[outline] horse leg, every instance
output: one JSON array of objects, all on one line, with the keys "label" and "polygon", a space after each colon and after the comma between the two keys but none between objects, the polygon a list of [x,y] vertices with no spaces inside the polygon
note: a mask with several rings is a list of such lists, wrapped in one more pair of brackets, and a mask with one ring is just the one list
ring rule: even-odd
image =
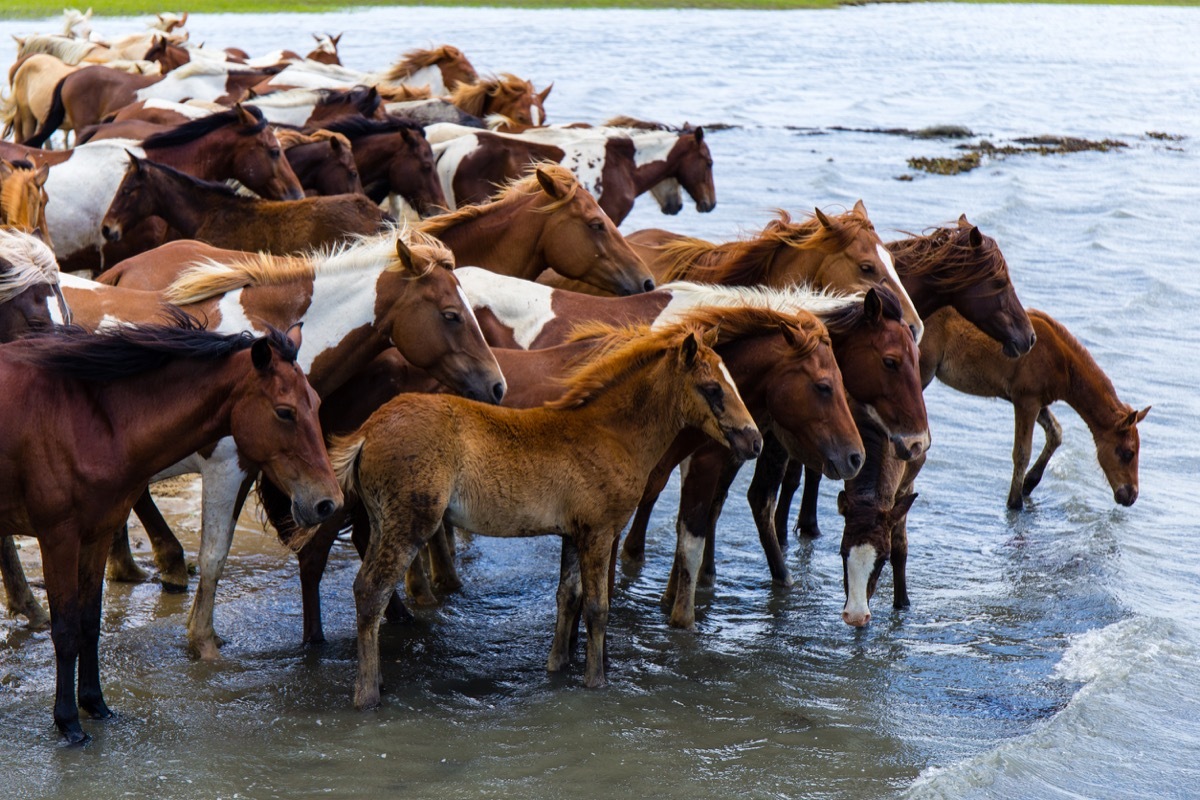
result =
[{"label": "horse leg", "polygon": [[136,564],[132,556],[127,523],[113,536],[108,561],[107,576],[110,581],[118,582],[139,583],[147,581],[149,577],[148,573]]},{"label": "horse leg", "polygon": [[81,603],[78,687],[78,705],[96,719],[107,719],[114,715],[104,701],[100,682],[98,648],[101,623],[102,594],[106,560],[111,547],[107,536],[101,536],[98,540],[84,545],[80,554],[79,595]]},{"label": "horse leg", "polygon": [[81,644],[79,568],[80,560],[79,532],[72,528],[48,532],[39,542],[51,615],[51,636],[54,647],[56,663],[56,689],[53,715],[56,726],[70,744],[83,744],[90,738],[81,728],[76,700],[76,665]]},{"label": "horse leg", "polygon": [[[606,631],[609,613],[608,575],[612,550],[610,537],[599,535],[594,531],[592,537],[583,543],[578,542],[580,574],[583,593],[583,616],[587,633],[587,641],[584,684],[586,688],[601,688],[606,685],[605,668],[605,651]],[[611,531],[611,537],[619,537],[619,531]]]},{"label": "horse leg", "polygon": [[[622,547],[622,557],[635,565],[643,563],[645,558],[645,539],[651,514],[658,499],[669,480],[673,467],[667,470],[661,462],[651,472]],[[686,458],[683,464],[687,463]]]},{"label": "horse leg", "polygon": [[[907,588],[907,575],[906,570],[908,550],[907,529],[907,512],[894,521],[891,536],[891,550],[890,561],[892,566],[894,595],[893,608],[898,609],[908,608],[910,604]],[[902,481],[894,496],[902,496],[911,492],[916,479],[926,460],[926,454],[922,454],[915,459],[904,464]]]},{"label": "horse leg", "polygon": [[240,506],[239,497],[244,498],[254,477],[241,470],[234,455],[229,458],[220,458],[216,469],[210,469],[203,477],[202,500],[202,528],[199,561],[199,580],[189,613],[187,630],[190,650],[202,660],[213,660],[219,657],[219,646],[224,643],[215,633],[213,622],[216,589],[231,547],[236,518],[236,511]]},{"label": "horse leg", "polygon": [[733,464],[723,463],[718,482],[708,514],[713,523],[706,528],[706,543],[703,560],[697,582],[697,586],[712,587],[715,583],[715,536],[716,522],[720,516],[730,488],[740,468],[740,464]]},{"label": "horse leg", "polygon": [[552,672],[561,671],[570,663],[578,630],[578,622],[583,594],[578,546],[572,537],[564,536],[562,540],[562,547],[560,559],[560,580],[556,595],[557,614],[555,632],[547,664],[547,671]]},{"label": "horse leg", "polygon": [[818,519],[818,505],[819,491],[822,475],[820,471],[805,467],[804,472],[804,486],[799,514],[797,519],[796,530],[800,535],[814,538],[821,535]]},{"label": "horse leg", "polygon": [[0,536],[0,573],[6,592],[6,607],[11,616],[23,615],[28,619],[27,627],[32,630],[42,630],[50,626],[50,617],[33,595],[20,562],[13,536]]},{"label": "horse leg", "polygon": [[1018,510],[1023,509],[1022,487],[1025,471],[1031,457],[1033,428],[1040,406],[1030,407],[1022,404],[1014,403],[1015,427],[1013,453],[1013,473],[1007,503],[1009,509]]},{"label": "horse leg", "polygon": [[712,445],[705,445],[702,449],[692,454],[680,489],[680,505],[676,525],[676,553],[667,590],[663,599],[670,607],[669,625],[692,630],[695,625],[695,592],[710,529],[711,511],[723,477],[722,471],[725,466],[725,449]]},{"label": "horse leg", "polygon": [[[372,530],[365,507],[360,504],[355,507],[352,513],[353,517],[351,540],[360,558],[365,558],[369,543]],[[387,622],[393,624],[412,620],[413,616],[404,603],[398,591],[394,588],[385,611],[384,615]]]},{"label": "horse leg", "polygon": [[303,628],[302,643],[306,645],[315,645],[325,642],[321,611],[320,584],[340,525],[344,520],[343,515],[335,515],[336,522],[328,521],[320,526],[317,533],[297,554],[301,583]]},{"label": "horse leg", "polygon": [[790,509],[795,493],[800,486],[803,470],[803,463],[789,458],[783,475],[776,505],[774,523],[776,533],[780,548],[786,547],[788,539]]},{"label": "horse leg", "polygon": [[756,463],[754,473],[747,496],[774,584],[786,587],[793,583],[775,529],[775,493],[783,479],[789,459],[786,450],[775,436],[765,438],[763,451]]},{"label": "horse leg", "polygon": [[157,507],[148,489],[139,496],[132,509],[141,522],[153,547],[155,563],[158,570],[163,590],[169,592],[183,592],[187,590],[189,578],[184,549]]},{"label": "horse leg", "polygon": [[428,546],[430,561],[431,580],[435,589],[443,593],[456,591],[461,589],[463,585],[456,568],[453,539],[453,526],[443,520],[443,524]]},{"label": "horse leg", "polygon": [[1023,481],[1021,490],[1023,496],[1029,496],[1040,482],[1044,474],[1045,469],[1052,455],[1062,443],[1062,428],[1048,406],[1041,408],[1036,419],[1037,423],[1041,426],[1045,434],[1045,440],[1044,447],[1032,466],[1026,474]]},{"label": "horse leg", "polygon": [[408,593],[417,607],[432,607],[438,605],[438,600],[431,586],[426,563],[426,557],[429,546],[424,546],[418,552],[417,556],[408,567],[405,576],[405,584]]}]

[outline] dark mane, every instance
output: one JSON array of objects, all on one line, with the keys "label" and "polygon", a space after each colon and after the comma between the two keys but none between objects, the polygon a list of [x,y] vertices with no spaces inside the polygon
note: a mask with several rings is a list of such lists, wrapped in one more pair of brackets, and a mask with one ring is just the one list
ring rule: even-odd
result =
[{"label": "dark mane", "polygon": [[251,201],[257,199],[240,195],[232,188],[224,183],[205,180],[183,172],[164,164],[147,159],[141,159],[142,166],[154,168],[179,181],[186,183],[199,190],[213,192],[232,199],[243,201]]},{"label": "dark mane", "polygon": [[322,128],[329,131],[342,134],[351,140],[365,136],[408,130],[420,135],[423,139],[425,135],[423,126],[410,120],[393,116],[389,116],[383,120],[371,119],[363,117],[343,117],[321,124]]},{"label": "dark mane", "polygon": [[248,348],[259,338],[266,338],[280,357],[289,362],[295,362],[297,348],[285,335],[271,328],[265,337],[257,337],[248,332],[227,335],[206,330],[201,322],[174,306],[164,306],[164,324],[121,326],[99,333],[77,326],[61,326],[49,333],[37,333],[23,339],[10,351],[22,362],[78,380],[100,382],[132,377],[165,366],[174,360],[184,358],[207,360],[219,359]]},{"label": "dark mane", "polygon": [[[865,317],[865,305],[861,302],[855,302],[835,311],[818,315],[832,334],[837,335],[846,335],[861,325]],[[883,317],[888,320],[901,321],[903,317],[900,302],[896,295],[890,290],[884,287],[877,287],[873,289],[881,301]]]},{"label": "dark mane", "polygon": [[330,90],[318,101],[317,106],[323,106],[338,103],[346,103],[352,105],[361,113],[367,116],[372,116],[376,113],[383,101],[377,90],[376,92],[373,87],[358,85],[346,90]]},{"label": "dark mane", "polygon": [[[142,146],[150,149],[180,146],[190,143],[216,130],[239,122],[240,118],[238,110],[234,108],[182,123],[168,130],[152,135],[143,141]],[[249,130],[241,131],[242,135],[252,135],[262,131],[267,124],[260,110],[252,106],[243,106],[242,108],[257,119],[257,124]]]},{"label": "dark mane", "polygon": [[887,243],[886,247],[893,257],[897,271],[901,276],[920,277],[929,281],[935,288],[948,293],[975,288],[989,290],[993,295],[1005,291],[1011,284],[1006,263],[1001,251],[994,239],[981,234],[981,244],[975,248],[971,243],[971,232],[978,229],[968,225],[953,225],[931,229],[922,235],[906,233],[907,238]]}]

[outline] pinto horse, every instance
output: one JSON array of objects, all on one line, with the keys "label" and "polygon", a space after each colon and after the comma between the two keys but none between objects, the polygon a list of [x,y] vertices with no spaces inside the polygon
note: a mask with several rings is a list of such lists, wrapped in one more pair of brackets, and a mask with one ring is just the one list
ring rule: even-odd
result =
[{"label": "pinto horse", "polygon": [[436,94],[445,94],[461,84],[477,82],[479,76],[460,49],[447,45],[429,50],[416,50],[406,53],[400,62],[379,73],[366,73],[338,66],[317,64],[310,62],[291,64],[274,76],[254,87],[256,93],[261,95],[285,89],[302,88],[348,88],[355,85],[402,86],[430,86]]},{"label": "pinto horse", "polygon": [[341,243],[357,235],[369,235],[379,232],[385,225],[386,216],[378,206],[362,194],[310,197],[294,201],[280,202],[242,196],[223,184],[198,179],[170,167],[140,158],[130,152],[130,162],[116,195],[103,220],[101,229],[106,242],[119,242],[123,232],[148,216],[159,216],[185,238],[203,241],[218,247],[254,252],[259,251],[281,255]]},{"label": "pinto horse", "polygon": [[613,547],[649,471],[682,428],[692,425],[746,457],[756,455],[762,439],[715,352],[699,340],[713,335],[696,330],[653,332],[636,329],[613,332],[601,355],[573,374],[561,399],[540,409],[494,409],[444,395],[404,395],[383,406],[355,433],[335,441],[332,451],[345,486],[353,486],[369,513],[372,535],[355,586],[358,626],[359,671],[354,694],[355,706],[362,709],[379,705],[379,619],[393,589],[421,547],[447,522],[484,534],[501,536],[558,535],[564,537],[558,620],[547,668],[558,672],[570,662],[569,641],[580,604],[588,632],[585,686],[604,686],[604,640],[608,614],[609,565]]},{"label": "pinto horse", "polygon": [[422,217],[431,216],[446,208],[446,199],[437,175],[433,153],[421,126],[404,119],[371,120],[361,117],[345,117],[324,123],[322,128],[343,135],[350,141],[354,159],[367,196],[377,204],[390,197],[394,216],[400,217],[397,197],[401,198]]},{"label": "pinto horse", "polygon": [[[1120,400],[1112,384],[1090,353],[1062,324],[1044,312],[1031,309],[1029,313],[1037,338],[1030,352],[1018,360],[996,357],[1002,347],[956,312],[947,308],[930,317],[931,340],[921,346],[922,367],[953,388],[968,394],[1006,399],[1014,406],[1015,420],[1012,478],[1007,501],[1009,509],[1022,510],[1025,499],[1040,482],[1048,461],[1062,441],[1062,430],[1049,406],[1062,399],[1078,413],[1093,434],[1098,459],[1118,505],[1131,506],[1138,497],[1138,467],[1140,444],[1137,424],[1145,419],[1151,407],[1138,410]],[[1045,430],[1045,446],[1028,471],[1035,421]]]},{"label": "pinto horse", "polygon": [[450,102],[464,112],[478,118],[484,119],[492,115],[513,121],[520,126],[544,126],[546,119],[544,103],[554,86],[548,86],[540,92],[536,91],[532,83],[511,74],[506,73],[499,76],[482,79],[472,83],[461,83],[449,93],[448,98]]},{"label": "pinto horse", "polygon": [[[101,224],[123,178],[128,161],[127,151],[207,180],[236,179],[260,195],[274,199],[299,199],[304,192],[282,153],[278,140],[256,109],[236,108],[189,122],[138,143],[114,141],[94,142],[66,151],[46,151],[0,142],[0,157],[25,158],[38,165],[49,164],[47,219],[54,232],[58,261],[65,272],[86,269],[97,271],[104,262],[115,263],[126,256],[111,246],[100,249],[102,241]],[[159,229],[139,232],[139,245],[160,243],[166,227],[160,223]]]},{"label": "pinto horse", "polygon": [[[322,255],[284,258],[209,249],[207,262],[179,278],[164,295],[72,279],[65,291],[75,313],[88,326],[97,327],[106,320],[137,321],[153,313],[164,297],[224,330],[306,323],[308,345],[303,365],[319,395],[331,393],[389,345],[397,347],[407,360],[426,370],[450,388],[477,399],[498,403],[505,393],[506,384],[453,274],[453,255],[435,240],[410,230],[404,239],[386,235]],[[217,658],[218,640],[211,624],[216,586],[230,547],[236,516],[255,471],[228,441],[211,451],[188,459],[160,477],[200,471],[204,481],[199,587],[189,616],[188,635],[191,648],[205,658]],[[171,533],[145,518],[165,582],[186,588],[188,577],[181,549]],[[129,565],[127,541],[118,557]]]},{"label": "pinto horse", "polygon": [[[296,362],[297,342],[277,333],[257,338],[245,333],[226,335],[205,331],[183,314],[172,317],[181,327],[154,325],[117,328],[99,335],[77,327],[0,346],[0,370],[6,390],[0,402],[0,518],[7,533],[37,537],[41,550],[57,667],[54,723],[71,744],[88,739],[79,722],[79,707],[101,720],[112,716],[101,691],[98,650],[104,568],[112,537],[153,475],[183,457],[229,436],[292,496],[293,513],[314,525],[332,514],[343,500],[327,458],[316,415],[317,400]],[[78,668],[78,706],[76,702],[76,664]]]}]

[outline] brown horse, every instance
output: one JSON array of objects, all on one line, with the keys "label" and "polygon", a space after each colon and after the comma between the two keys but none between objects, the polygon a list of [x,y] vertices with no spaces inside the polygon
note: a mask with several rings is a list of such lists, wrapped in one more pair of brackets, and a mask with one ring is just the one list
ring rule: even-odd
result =
[{"label": "brown horse", "polygon": [[401,119],[372,120],[361,117],[344,117],[323,123],[323,129],[343,135],[350,141],[354,159],[367,196],[376,203],[392,197],[393,215],[399,217],[396,195],[402,198],[422,217],[430,216],[445,209],[446,201],[436,170],[433,152],[420,125]]},{"label": "brown horse", "polygon": [[[112,537],[154,473],[229,434],[293,496],[293,513],[315,525],[333,513],[341,503],[316,418],[316,398],[295,361],[297,343],[277,333],[260,339],[244,333],[230,336],[203,331],[181,313],[174,318],[184,327],[149,326],[114,329],[99,336],[75,327],[0,347],[0,369],[5,387],[0,429],[0,519],[6,532],[37,537],[41,549],[57,666],[54,722],[70,743],[85,742],[77,708],[101,719],[112,717],[101,692],[98,656],[104,565]],[[79,669],[76,706],[76,663]]]},{"label": "brown horse", "polygon": [[544,103],[553,87],[548,86],[540,92],[536,91],[532,83],[505,72],[497,77],[484,78],[469,84],[461,83],[450,92],[448,99],[463,112],[482,119],[493,114],[513,121],[522,126],[542,126],[546,124]]},{"label": "brown horse", "polygon": [[[1081,416],[1093,434],[1098,460],[1111,487],[1116,504],[1131,506],[1138,497],[1138,466],[1140,443],[1137,426],[1148,414],[1150,407],[1138,410],[1119,400],[1113,385],[1088,351],[1062,324],[1045,313],[1031,309],[1029,315],[1038,339],[1028,354],[1017,360],[998,358],[999,345],[953,310],[946,309],[930,317],[928,344],[923,340],[921,348],[922,367],[953,388],[972,395],[1007,399],[1013,405],[1015,416],[1013,474],[1008,495],[1008,508],[1018,510],[1040,481],[1050,457],[1061,443],[1061,429],[1049,406],[1063,400]],[[1035,422],[1045,430],[1045,447],[1028,471]]]},{"label": "brown horse", "polygon": [[430,49],[417,49],[405,53],[401,61],[392,67],[384,77],[384,84],[400,84],[419,87],[425,84],[438,95],[450,93],[462,84],[475,84],[479,79],[477,72],[461,50],[449,44]]},{"label": "brown horse", "polygon": [[480,533],[503,536],[556,534],[564,537],[563,566],[559,590],[559,616],[548,666],[554,672],[568,664],[570,631],[581,602],[588,633],[585,686],[604,686],[604,640],[608,614],[609,563],[614,544],[647,475],[680,430],[691,424],[746,457],[756,454],[762,440],[715,353],[699,340],[699,331],[652,333],[644,329],[613,333],[605,353],[572,375],[565,394],[547,407],[526,410],[494,409],[443,395],[407,395],[395,399],[376,412],[360,430],[336,442],[332,451],[345,484],[353,486],[368,510],[373,535],[355,585],[359,638],[359,668],[354,705],[365,709],[379,704],[379,617],[394,588],[418,551],[446,521]]},{"label": "brown horse", "polygon": [[39,231],[44,242],[53,248],[49,227],[46,220],[45,207],[48,200],[45,185],[48,174],[48,167],[34,168],[28,161],[11,162],[0,160],[0,227],[31,233]]},{"label": "brown horse", "polygon": [[123,231],[148,216],[159,216],[185,238],[203,241],[227,249],[285,254],[341,243],[354,236],[375,234],[384,226],[386,218],[378,206],[361,194],[348,194],[329,197],[314,197],[288,202],[271,201],[241,196],[225,185],[201,180],[166,166],[131,155],[129,166],[117,194],[103,221],[101,231],[108,242],[120,241]]}]

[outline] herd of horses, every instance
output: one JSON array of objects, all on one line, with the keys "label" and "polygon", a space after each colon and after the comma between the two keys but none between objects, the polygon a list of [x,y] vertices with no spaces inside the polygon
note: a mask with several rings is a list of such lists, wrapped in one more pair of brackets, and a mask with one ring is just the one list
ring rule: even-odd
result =
[{"label": "herd of horses", "polygon": [[[107,40],[89,31],[88,15],[68,13],[64,33],[21,38],[3,109],[10,141],[0,142],[0,556],[9,612],[51,631],[58,671],[53,720],[70,743],[87,741],[78,713],[110,717],[101,689],[98,646],[104,580],[147,580],[130,553],[127,518],[137,513],[151,541],[163,590],[188,589],[186,555],[147,488],[163,478],[198,472],[202,478],[200,572],[187,624],[188,645],[199,658],[218,658],[213,603],[238,516],[251,490],[284,544],[299,556],[305,644],[323,642],[319,586],[333,543],[347,528],[363,562],[354,584],[359,664],[353,702],[361,709],[380,703],[379,625],[462,585],[455,566],[456,529],[493,536],[561,536],[562,553],[550,671],[568,668],[584,621],[587,687],[605,685],[605,630],[617,561],[642,562],[651,509],[677,466],[681,476],[675,558],[662,600],[672,626],[694,627],[696,586],[713,582],[716,523],[738,470],[753,460],[748,498],[773,583],[791,584],[785,553],[793,495],[804,481],[796,532],[816,537],[819,480],[839,480],[846,624],[864,627],[881,570],[892,564],[895,608],[907,607],[907,517],[931,440],[922,390],[936,377],[960,391],[1009,400],[1017,419],[1008,506],[1021,509],[1062,437],[1050,405],[1066,400],[1086,421],[1117,504],[1137,499],[1140,411],[1125,404],[1087,350],[1051,316],[1021,306],[999,245],[966,219],[884,243],[860,201],[850,210],[778,215],[744,238],[719,244],[655,229],[622,235],[617,227],[640,194],[650,192],[665,214],[678,213],[685,191],[703,213],[716,205],[711,156],[702,128],[675,129],[622,117],[603,125],[547,125],[545,90],[514,76],[481,77],[457,47],[417,51],[376,74],[340,66],[337,36],[318,36],[313,52],[260,55],[190,45],[183,17],[161,14],[149,31]],[[37,538],[50,614],[26,583],[12,536]],[[1045,447],[1029,469],[1034,423],[1046,430]],[[67,130],[75,146],[44,149]]]}]

